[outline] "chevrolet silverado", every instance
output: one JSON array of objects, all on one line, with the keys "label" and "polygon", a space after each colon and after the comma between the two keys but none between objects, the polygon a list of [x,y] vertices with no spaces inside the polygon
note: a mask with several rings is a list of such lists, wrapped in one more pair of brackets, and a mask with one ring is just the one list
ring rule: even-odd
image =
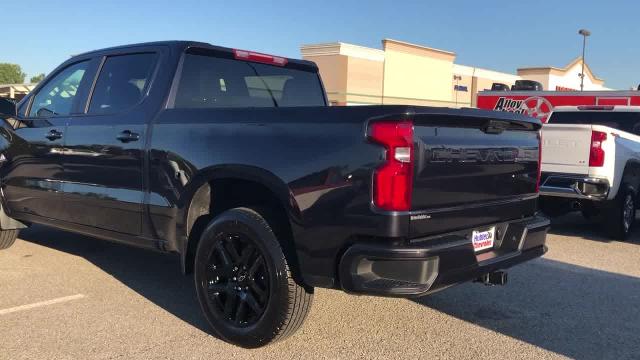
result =
[{"label": "chevrolet silverado", "polygon": [[80,54],[64,62],[18,104],[0,128],[0,175],[1,181],[0,248],[7,248],[16,240],[18,230],[33,223],[87,235],[179,255],[183,273],[193,273],[198,301],[216,336],[243,347],[258,347],[293,334],[302,324],[310,308],[314,287],[339,289],[354,294],[403,297],[422,296],[462,282],[476,280],[492,285],[506,282],[505,268],[544,255],[548,219],[536,213],[540,171],[540,121],[517,114],[479,110],[402,106],[329,107],[317,66],[311,62],[187,41],[172,41],[123,46]]}]

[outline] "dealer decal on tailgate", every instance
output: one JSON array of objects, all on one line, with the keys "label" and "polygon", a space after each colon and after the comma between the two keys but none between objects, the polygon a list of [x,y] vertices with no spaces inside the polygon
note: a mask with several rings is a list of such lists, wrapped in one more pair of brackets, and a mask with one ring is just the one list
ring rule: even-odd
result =
[{"label": "dealer decal on tailgate", "polygon": [[490,229],[482,231],[478,231],[476,230],[472,232],[472,241],[474,249],[477,252],[488,249],[493,248],[494,244],[495,236],[495,227],[491,227]]}]

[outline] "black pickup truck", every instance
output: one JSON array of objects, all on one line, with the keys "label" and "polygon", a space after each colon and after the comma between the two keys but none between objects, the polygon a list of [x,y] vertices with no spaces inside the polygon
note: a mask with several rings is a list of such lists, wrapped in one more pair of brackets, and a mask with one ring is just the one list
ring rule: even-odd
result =
[{"label": "black pickup truck", "polygon": [[245,347],[258,347],[291,334],[301,326],[310,308],[314,287],[339,289],[356,294],[405,297],[418,297],[464,281],[479,280],[487,284],[506,282],[505,268],[544,255],[548,220],[536,214],[540,168],[539,121],[516,114],[478,110],[399,106],[329,107],[315,63],[192,42],[157,42],[99,50],[73,57],[56,69],[4,119],[0,132],[0,172],[1,180],[0,247],[7,248],[14,242],[19,228],[32,224],[41,224],[127,244],[179,254],[184,273],[193,273],[201,309],[218,337]]}]

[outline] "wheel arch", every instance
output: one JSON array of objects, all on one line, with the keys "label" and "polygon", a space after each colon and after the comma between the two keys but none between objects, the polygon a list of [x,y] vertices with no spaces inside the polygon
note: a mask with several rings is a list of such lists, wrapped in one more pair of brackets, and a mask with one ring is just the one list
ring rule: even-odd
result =
[{"label": "wheel arch", "polygon": [[[181,258],[182,271],[186,274],[192,271],[195,252],[200,235],[210,220],[223,211],[230,208],[244,206],[251,206],[270,209],[271,213],[262,215],[266,217],[268,222],[278,224],[277,235],[296,277],[301,279],[297,263],[294,240],[297,226],[300,222],[300,210],[289,188],[283,180],[269,171],[258,167],[243,165],[226,165],[212,167],[202,170],[194,178],[185,194],[184,210],[181,218],[183,226],[182,237],[183,243],[178,245]],[[220,191],[223,186],[225,191]]]},{"label": "wheel arch", "polygon": [[637,197],[640,193],[640,160],[630,159],[625,165],[620,182],[618,188],[617,192],[619,192],[622,186],[628,186]]}]

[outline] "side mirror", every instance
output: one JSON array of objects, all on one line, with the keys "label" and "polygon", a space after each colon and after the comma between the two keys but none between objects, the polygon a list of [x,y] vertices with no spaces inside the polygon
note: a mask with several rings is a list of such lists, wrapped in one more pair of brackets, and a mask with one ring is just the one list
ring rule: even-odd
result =
[{"label": "side mirror", "polygon": [[36,116],[39,118],[45,118],[57,115],[55,112],[43,107],[43,108],[38,109],[37,113],[36,111]]},{"label": "side mirror", "polygon": [[14,100],[10,99],[2,98],[0,98],[0,117],[4,118],[7,117],[16,117],[17,115],[17,106]]}]

